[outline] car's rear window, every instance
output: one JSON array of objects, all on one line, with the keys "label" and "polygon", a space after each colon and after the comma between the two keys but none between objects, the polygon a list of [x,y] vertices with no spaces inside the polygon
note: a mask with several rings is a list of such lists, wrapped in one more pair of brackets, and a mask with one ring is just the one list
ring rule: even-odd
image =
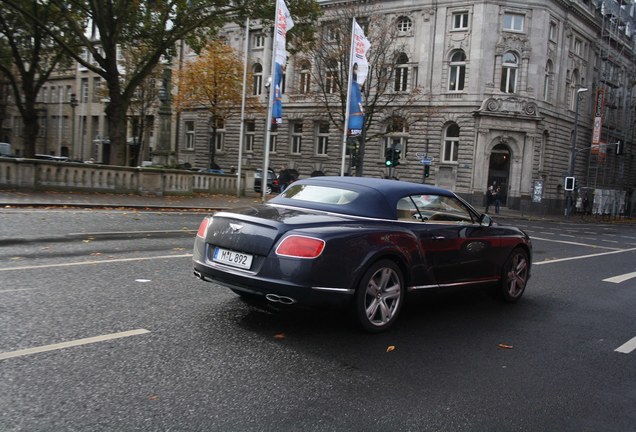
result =
[{"label": "car's rear window", "polygon": [[345,189],[321,186],[303,184],[303,185],[293,184],[281,194],[284,198],[295,200],[299,200],[317,203],[341,205],[345,205],[350,203],[358,197],[359,193],[357,192]]}]

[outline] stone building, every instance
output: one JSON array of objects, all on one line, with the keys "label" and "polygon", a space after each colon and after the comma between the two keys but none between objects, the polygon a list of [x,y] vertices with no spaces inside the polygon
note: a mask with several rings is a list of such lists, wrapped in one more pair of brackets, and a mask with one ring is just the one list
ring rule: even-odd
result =
[{"label": "stone building", "polygon": [[[383,137],[367,144],[363,162],[365,176],[386,176],[384,150],[396,142],[403,145],[400,164],[391,174],[403,180],[429,183],[454,190],[477,205],[481,205],[486,187],[494,182],[501,187],[505,204],[514,209],[533,200],[552,210],[560,209],[564,198],[564,178],[570,174],[572,153],[575,157],[574,172],[578,187],[603,188],[631,193],[636,185],[636,165],[632,134],[634,66],[634,3],[628,2],[579,0],[575,1],[504,2],[406,1],[358,2],[329,0],[320,2],[325,12],[320,31],[329,31],[328,24],[340,8],[360,6],[361,10],[384,16],[396,26],[400,52],[395,53],[395,92],[405,92],[418,88],[418,95],[402,107],[397,99],[394,107],[388,107],[372,128]],[[318,170],[335,176],[340,173],[343,133],[328,122],[328,113],[316,103],[316,81],[329,78],[317,75],[310,56],[298,54],[288,58],[283,101],[284,124],[273,133],[269,157],[273,170],[287,164],[305,177]],[[225,170],[238,164],[240,115],[232,116],[220,124],[215,138],[210,136],[210,120],[202,113],[182,113],[179,120],[178,161],[200,166],[196,154],[216,145],[216,160]],[[249,34],[248,66],[254,75],[247,91],[266,100],[266,83],[271,62],[271,41],[266,30],[252,24]],[[245,121],[242,155],[242,166],[261,167],[265,132],[265,115],[248,117]],[[223,37],[242,53],[246,31],[238,27],[227,27]],[[599,146],[592,147],[597,95],[603,95]],[[418,120],[397,128],[391,123],[396,111],[412,113]],[[430,177],[424,177],[423,158],[431,159]],[[614,154],[620,140],[622,155]]]}]

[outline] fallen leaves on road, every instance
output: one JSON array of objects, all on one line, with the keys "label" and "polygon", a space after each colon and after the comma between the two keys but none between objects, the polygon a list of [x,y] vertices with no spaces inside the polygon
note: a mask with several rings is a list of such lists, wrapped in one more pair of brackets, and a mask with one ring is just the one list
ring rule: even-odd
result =
[{"label": "fallen leaves on road", "polygon": [[392,345],[391,345],[387,347],[386,351],[387,353],[390,352],[394,351],[396,347]]},{"label": "fallen leaves on road", "polygon": [[499,346],[498,347],[502,349],[513,349],[513,346],[511,345],[509,345],[501,343],[497,345]]},{"label": "fallen leaves on road", "polygon": [[274,337],[275,339],[280,340],[285,339],[286,336],[285,333],[277,333],[279,334],[275,334]]}]

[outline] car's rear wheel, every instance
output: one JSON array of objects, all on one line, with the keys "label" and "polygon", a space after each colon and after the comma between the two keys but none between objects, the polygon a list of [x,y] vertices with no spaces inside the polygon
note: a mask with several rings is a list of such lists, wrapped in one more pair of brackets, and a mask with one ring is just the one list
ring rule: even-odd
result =
[{"label": "car's rear wheel", "polygon": [[528,254],[523,248],[517,248],[512,251],[510,256],[503,267],[500,288],[500,292],[504,300],[508,302],[514,302],[520,299],[524,292],[529,276],[529,266],[530,264]]},{"label": "car's rear wheel", "polygon": [[266,194],[272,194],[272,188],[269,184],[266,188]]},{"label": "car's rear wheel", "polygon": [[380,260],[371,266],[365,273],[356,291],[354,303],[354,313],[358,324],[366,331],[374,333],[386,330],[396,321],[404,299],[405,288],[401,270],[395,263],[389,260]]}]

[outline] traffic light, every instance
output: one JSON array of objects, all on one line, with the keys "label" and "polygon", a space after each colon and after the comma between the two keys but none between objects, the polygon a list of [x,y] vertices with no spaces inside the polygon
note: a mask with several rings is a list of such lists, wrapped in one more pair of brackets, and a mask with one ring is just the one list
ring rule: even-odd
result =
[{"label": "traffic light", "polygon": [[619,140],[616,144],[616,154],[618,155],[622,155],[624,152],[624,144],[623,142]]},{"label": "traffic light", "polygon": [[394,156],[394,149],[392,148],[387,148],[385,151],[385,164],[388,168],[389,167],[393,166]]},{"label": "traffic light", "polygon": [[400,164],[400,160],[401,150],[402,149],[396,148],[393,149],[393,154],[392,165],[395,166],[399,165]]},{"label": "traffic light", "polygon": [[430,175],[430,165],[426,164],[428,165],[424,165],[424,177],[429,177]]}]

